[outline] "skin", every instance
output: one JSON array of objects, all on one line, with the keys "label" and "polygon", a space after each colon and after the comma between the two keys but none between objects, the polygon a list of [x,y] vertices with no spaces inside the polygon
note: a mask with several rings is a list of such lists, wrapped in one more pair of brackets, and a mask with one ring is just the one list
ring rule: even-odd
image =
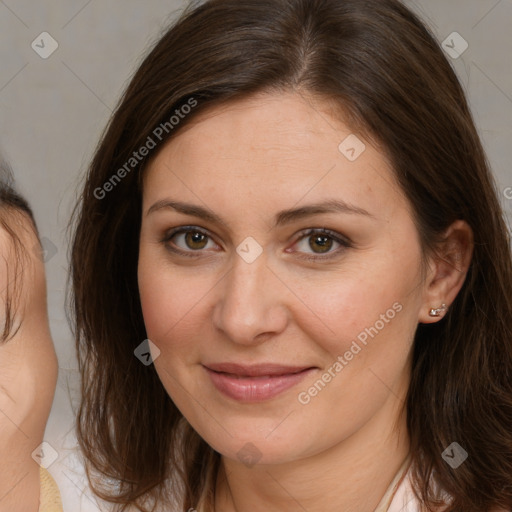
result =
[{"label": "skin", "polygon": [[[21,325],[16,335],[5,344],[0,345],[0,455],[2,462],[0,469],[0,510],[37,512],[39,505],[40,479],[39,472],[40,468],[30,454],[42,443],[47,420],[51,409],[58,375],[58,362],[50,332],[47,308],[44,264],[36,250],[38,240],[27,217],[20,213],[10,213],[9,223],[25,247],[27,259],[22,266],[23,272],[18,276],[19,296],[16,306],[15,326]],[[0,284],[1,310],[4,311],[6,287],[14,278],[15,259],[12,240],[4,228],[0,226]]]},{"label": "skin", "polygon": [[[351,132],[330,102],[293,92],[261,94],[203,112],[159,151],[145,172],[138,276],[141,301],[148,337],[161,351],[154,364],[165,389],[192,426],[223,458],[217,484],[216,510],[230,512],[295,510],[373,512],[410,450],[405,415],[400,413],[410,380],[412,340],[418,324],[440,320],[428,315],[430,308],[452,303],[462,285],[471,257],[472,237],[470,228],[460,220],[450,227],[439,258],[431,258],[422,276],[420,240],[407,199],[393,178],[392,168],[382,153],[365,139],[366,150],[352,163],[337,148]],[[314,373],[301,383],[268,401],[242,404],[224,396],[212,384],[202,364],[221,362],[257,363],[264,362],[317,367]],[[397,302],[403,307],[306,406],[298,402],[298,394],[309,389],[349,348],[360,333],[377,322]],[[272,227],[276,212],[329,200],[342,200],[371,214],[325,213],[297,219],[286,225]],[[203,206],[224,219],[225,225],[165,208],[147,212],[155,202],[168,199]],[[308,228],[327,228],[352,242],[345,248],[329,237],[327,255],[315,236],[301,234]],[[250,265],[235,250],[250,235],[264,250]],[[201,242],[177,233],[171,240],[161,241],[171,229],[182,226],[204,229],[209,236]],[[236,455],[248,442],[256,446],[261,456],[255,465],[246,464]],[[172,253],[170,246],[196,256],[191,258]],[[319,256],[318,261],[307,261],[307,256]]]}]

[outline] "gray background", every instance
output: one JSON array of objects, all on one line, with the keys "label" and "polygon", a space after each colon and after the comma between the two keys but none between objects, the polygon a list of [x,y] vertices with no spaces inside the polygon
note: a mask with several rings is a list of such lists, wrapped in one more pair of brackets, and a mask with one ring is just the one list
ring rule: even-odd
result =
[{"label": "gray background", "polygon": [[[76,402],[77,383],[75,349],[64,312],[68,239],[66,228],[86,168],[99,137],[121,92],[149,46],[186,4],[177,0],[153,0],[146,2],[131,0],[52,0],[37,2],[30,0],[0,0],[0,150],[13,166],[19,190],[31,203],[45,244],[50,252],[55,245],[56,254],[46,262],[51,328],[59,360],[60,371],[57,390],[45,438],[58,452],[60,458],[49,468],[61,489],[65,511],[87,511],[108,510],[104,504],[99,506],[86,487],[86,482],[75,448],[71,402]],[[457,59],[449,57],[467,93],[476,122],[496,178],[500,196],[510,224],[512,214],[512,139],[512,0],[418,0],[406,2],[430,25],[441,44],[455,30],[469,43],[468,49]],[[41,58],[30,45],[43,32],[48,32],[58,43],[58,49],[47,59]]]}]

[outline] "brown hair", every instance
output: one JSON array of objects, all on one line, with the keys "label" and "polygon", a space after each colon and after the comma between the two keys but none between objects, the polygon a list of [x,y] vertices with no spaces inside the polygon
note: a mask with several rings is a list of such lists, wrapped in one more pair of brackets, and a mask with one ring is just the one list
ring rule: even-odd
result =
[{"label": "brown hair", "polygon": [[[17,306],[22,290],[22,275],[28,260],[27,248],[20,239],[19,230],[27,228],[27,218],[29,229],[33,229],[37,236],[37,228],[33,213],[28,203],[14,188],[12,170],[7,163],[0,156],[0,224],[7,234],[11,243],[8,248],[2,248],[6,256],[8,252],[12,251],[12,257],[6,257],[7,272],[7,287],[5,291],[4,307],[2,320],[3,328],[0,332],[0,344],[5,343],[14,337],[21,326],[21,322],[16,320]],[[14,262],[14,268],[9,269],[9,262]],[[1,294],[5,290],[0,290]]]},{"label": "brown hair", "polygon": [[[188,424],[165,391],[153,366],[143,366],[132,353],[146,336],[137,287],[138,238],[141,224],[141,174],[157,150],[133,160],[135,151],[158,138],[159,148],[205,108],[265,91],[303,91],[336,102],[346,114],[353,132],[377,143],[391,160],[398,182],[411,203],[425,255],[434,252],[446,228],[458,218],[467,222],[474,232],[475,244],[472,262],[464,284],[446,317],[438,323],[418,326],[414,343],[412,377],[406,405],[417,495],[429,510],[441,501],[432,485],[434,481],[454,498],[447,511],[479,512],[497,507],[512,507],[512,266],[508,235],[492,176],[462,87],[433,35],[410,10],[396,0],[213,0],[186,11],[155,45],[140,66],[123,95],[94,155],[75,215],[75,230],[71,251],[72,312],[82,381],[82,397],[77,416],[77,437],[87,461],[87,475],[96,494],[119,505],[135,504],[140,511],[163,499],[166,479],[175,479],[166,498],[184,506],[212,511],[219,456]],[[448,466],[440,454],[455,440],[470,454],[457,471]],[[197,105],[173,127],[167,120],[193,98]],[[93,470],[110,483],[102,487],[91,479]]]}]

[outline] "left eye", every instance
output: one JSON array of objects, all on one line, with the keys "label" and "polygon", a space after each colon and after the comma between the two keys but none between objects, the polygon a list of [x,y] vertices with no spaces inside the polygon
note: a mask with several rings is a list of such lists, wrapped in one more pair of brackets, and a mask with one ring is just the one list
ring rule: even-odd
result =
[{"label": "left eye", "polygon": [[[336,254],[345,248],[350,247],[350,243],[332,231],[325,229],[311,229],[302,233],[302,235],[294,245],[298,245],[299,249],[302,243],[302,252],[308,252],[303,249],[311,249],[316,256],[305,256],[306,259],[321,259],[323,254],[328,254],[327,258]],[[334,244],[338,244],[341,248],[332,252],[331,250]]]}]

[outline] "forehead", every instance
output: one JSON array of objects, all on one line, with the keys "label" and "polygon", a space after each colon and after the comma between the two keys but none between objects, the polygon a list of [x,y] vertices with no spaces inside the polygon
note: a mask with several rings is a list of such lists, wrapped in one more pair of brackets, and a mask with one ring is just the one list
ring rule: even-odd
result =
[{"label": "forehead", "polygon": [[391,167],[385,155],[366,140],[352,132],[332,103],[292,93],[283,94],[263,94],[210,109],[200,114],[162,148],[146,170],[144,180],[144,200],[158,200],[165,193],[203,200],[207,204],[212,202],[227,209],[226,198],[231,206],[273,205],[281,206],[336,197],[366,209],[378,206],[391,209],[399,203],[405,207],[403,194],[397,184]]}]

